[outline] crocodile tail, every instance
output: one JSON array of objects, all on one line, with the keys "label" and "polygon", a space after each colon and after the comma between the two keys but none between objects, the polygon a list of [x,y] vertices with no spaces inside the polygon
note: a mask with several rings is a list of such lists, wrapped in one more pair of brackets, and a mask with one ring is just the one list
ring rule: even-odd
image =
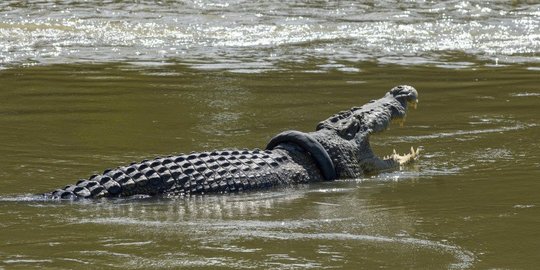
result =
[{"label": "crocodile tail", "polygon": [[112,169],[107,169],[103,173],[94,175],[86,179],[81,179],[76,183],[43,195],[48,198],[73,200],[83,198],[120,197],[135,195],[150,195],[163,194],[182,195],[221,192],[238,191],[263,186],[271,186],[284,182],[275,169],[283,163],[289,162],[286,156],[270,151],[262,151],[257,149],[252,151],[243,150],[220,151],[196,153],[148,160]]},{"label": "crocodile tail", "polygon": [[133,163],[127,166],[123,166],[113,169],[107,169],[103,173],[93,175],[87,179],[82,179],[73,184],[43,195],[53,199],[69,199],[110,197],[128,196],[138,194],[152,195],[161,193],[166,190],[171,188],[177,181],[184,181],[187,179],[185,175],[182,177],[182,172],[177,165],[171,166],[165,166],[168,164],[174,164],[174,158],[162,158],[138,163]]}]

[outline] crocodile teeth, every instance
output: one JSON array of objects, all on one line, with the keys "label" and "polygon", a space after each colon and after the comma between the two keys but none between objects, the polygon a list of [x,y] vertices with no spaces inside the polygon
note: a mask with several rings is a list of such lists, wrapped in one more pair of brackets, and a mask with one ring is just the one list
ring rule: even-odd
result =
[{"label": "crocodile teeth", "polygon": [[419,157],[420,149],[418,146],[416,150],[411,146],[411,154],[410,154],[412,158],[416,158],[418,155]]}]

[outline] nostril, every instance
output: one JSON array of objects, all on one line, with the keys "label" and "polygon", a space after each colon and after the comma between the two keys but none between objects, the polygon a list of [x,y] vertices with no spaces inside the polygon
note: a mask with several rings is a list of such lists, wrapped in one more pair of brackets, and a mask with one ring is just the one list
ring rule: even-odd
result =
[{"label": "nostril", "polygon": [[404,99],[409,102],[412,102],[417,99],[418,94],[415,88],[411,86],[405,85],[398,85],[400,86],[396,86],[390,90],[390,93],[394,98],[399,99]]}]

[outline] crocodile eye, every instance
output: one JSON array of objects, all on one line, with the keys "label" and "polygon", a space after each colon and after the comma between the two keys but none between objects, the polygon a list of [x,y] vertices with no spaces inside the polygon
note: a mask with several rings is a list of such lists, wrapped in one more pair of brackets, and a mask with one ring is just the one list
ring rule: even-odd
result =
[{"label": "crocodile eye", "polygon": [[360,126],[358,122],[354,120],[350,120],[348,121],[343,121],[340,128],[338,132],[339,135],[345,139],[349,140],[354,138],[358,132],[360,128]]}]

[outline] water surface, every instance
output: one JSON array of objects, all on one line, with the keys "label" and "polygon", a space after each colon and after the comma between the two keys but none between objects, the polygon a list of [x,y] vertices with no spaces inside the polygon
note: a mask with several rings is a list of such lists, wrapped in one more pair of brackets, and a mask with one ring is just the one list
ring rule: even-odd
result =
[{"label": "water surface", "polygon": [[[0,5],[0,261],[0,269],[98,268],[315,269],[535,269],[539,263],[539,235],[540,117],[538,4],[522,2],[447,1],[442,4],[381,2],[363,5],[342,1],[320,3],[302,2],[176,2],[129,4],[106,1],[100,4],[72,1],[25,1],[3,1]],[[129,199],[80,202],[43,202],[29,195],[49,191],[108,168],[159,156],[227,148],[263,148],[272,136],[286,129],[312,131],[321,119],[379,97],[396,84],[411,84],[420,91],[419,109],[410,111],[404,127],[392,125],[388,131],[372,137],[372,146],[378,155],[407,151],[412,146],[424,148],[420,161],[399,171],[369,177],[235,194],[202,197]]]},{"label": "water surface", "polygon": [[[443,64],[449,61],[457,61],[455,52],[466,53],[478,59],[494,63],[539,63],[540,39],[540,4],[536,1],[444,1],[440,3],[428,1],[369,1],[362,3],[355,1],[271,1],[257,2],[240,0],[226,1],[143,1],[137,4],[114,1],[27,1],[6,0],[0,3],[0,67],[21,64],[64,63],[106,61],[149,61],[178,60],[201,69],[280,69],[280,62],[299,63],[313,58],[356,62],[361,61],[374,61],[382,63],[417,64]],[[471,61],[466,61],[461,65],[470,65]]]},{"label": "water surface", "polygon": [[[538,161],[539,107],[538,71],[521,66],[459,70],[428,67],[405,67],[392,65],[360,64],[358,73],[308,73],[316,63],[285,72],[268,72],[256,75],[225,72],[195,71],[182,65],[137,69],[129,65],[61,65],[3,70],[0,75],[2,105],[0,109],[2,182],[0,263],[6,268],[77,267],[126,267],[133,268],[189,266],[239,268],[330,268],[342,266],[369,269],[381,266],[392,268],[530,268],[537,264],[539,208],[537,192],[540,165]],[[19,195],[48,191],[109,167],[160,155],[234,147],[263,147],[271,136],[285,129],[313,130],[317,122],[338,111],[378,97],[396,83],[411,83],[420,90],[420,107],[410,112],[404,127],[394,125],[386,132],[372,138],[373,147],[381,156],[395,149],[402,152],[413,146],[422,146],[426,151],[419,162],[400,171],[371,177],[233,195],[169,199],[122,200],[81,203],[59,203],[28,201]]]}]

